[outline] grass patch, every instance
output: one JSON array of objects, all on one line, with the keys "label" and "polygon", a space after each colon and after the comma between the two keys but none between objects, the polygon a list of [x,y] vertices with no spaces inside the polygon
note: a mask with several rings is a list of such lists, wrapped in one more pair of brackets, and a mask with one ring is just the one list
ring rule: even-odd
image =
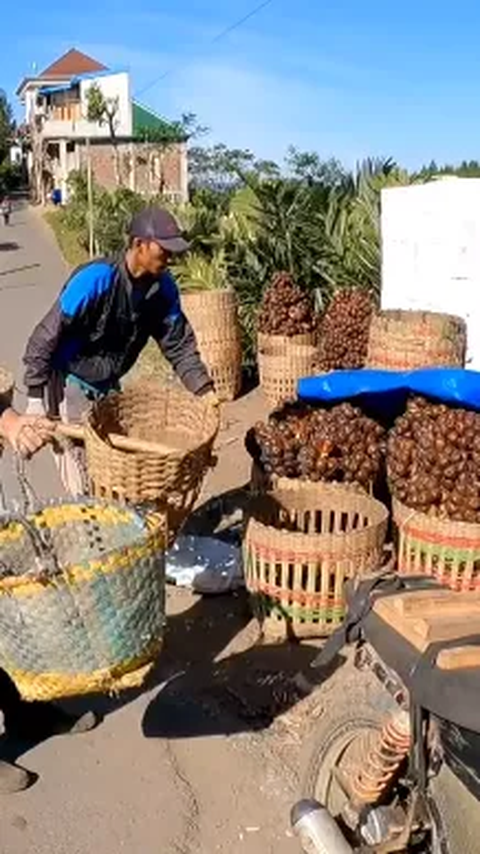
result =
[{"label": "grass patch", "polygon": [[44,215],[45,220],[52,230],[55,236],[57,243],[62,255],[69,265],[75,267],[88,261],[88,253],[80,243],[77,234],[73,231],[65,226],[64,217],[64,213],[61,209],[57,210],[47,211]]},{"label": "grass patch", "polygon": [[140,355],[136,363],[124,378],[124,382],[155,378],[165,381],[173,374],[172,368],[161,352],[156,342],[152,340],[150,340]]}]

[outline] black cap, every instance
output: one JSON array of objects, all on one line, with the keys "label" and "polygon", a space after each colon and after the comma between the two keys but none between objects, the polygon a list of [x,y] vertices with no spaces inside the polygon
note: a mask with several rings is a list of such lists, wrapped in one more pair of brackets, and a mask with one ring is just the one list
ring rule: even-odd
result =
[{"label": "black cap", "polygon": [[176,254],[184,253],[191,247],[183,237],[179,226],[175,218],[165,209],[150,206],[145,208],[134,216],[130,225],[129,232],[129,237],[155,241],[167,251]]}]

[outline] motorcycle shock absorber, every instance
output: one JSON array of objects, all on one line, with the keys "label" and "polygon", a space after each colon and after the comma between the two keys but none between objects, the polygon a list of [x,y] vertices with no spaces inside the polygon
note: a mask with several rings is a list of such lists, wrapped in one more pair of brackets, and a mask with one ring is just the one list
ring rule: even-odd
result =
[{"label": "motorcycle shock absorber", "polygon": [[403,710],[399,710],[390,717],[379,732],[375,736],[364,756],[359,762],[358,767],[349,786],[354,801],[361,805],[373,805],[378,801],[393,779],[400,766],[409,753],[411,745],[412,734],[409,713]]}]

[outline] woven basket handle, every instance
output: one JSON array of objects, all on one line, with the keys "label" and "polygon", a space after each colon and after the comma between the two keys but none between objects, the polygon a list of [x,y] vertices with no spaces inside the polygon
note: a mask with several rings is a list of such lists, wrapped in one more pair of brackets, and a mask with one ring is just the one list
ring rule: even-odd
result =
[{"label": "woven basket handle", "polygon": [[36,492],[31,484],[27,475],[26,464],[26,460],[16,453],[13,456],[15,473],[19,484],[23,503],[23,511],[24,515],[35,513],[41,503]]},{"label": "woven basket handle", "polygon": [[60,572],[53,548],[47,532],[43,533],[28,517],[34,515],[41,505],[40,501],[27,475],[26,468],[26,460],[16,453],[13,458],[15,471],[22,495],[23,507],[19,512],[12,512],[7,505],[3,491],[1,492],[0,499],[4,504],[4,510],[11,520],[15,519],[22,525],[30,538],[36,556],[37,562],[35,573],[46,573],[49,577],[53,577]]},{"label": "woven basket handle", "polygon": [[[169,454],[176,449],[158,442],[152,442],[125,436],[120,434],[110,433],[107,438],[112,447],[121,450],[137,453],[145,453],[164,456]],[[56,426],[56,433],[61,436],[80,442],[85,442],[85,431],[81,424],[72,424],[58,423]]]}]

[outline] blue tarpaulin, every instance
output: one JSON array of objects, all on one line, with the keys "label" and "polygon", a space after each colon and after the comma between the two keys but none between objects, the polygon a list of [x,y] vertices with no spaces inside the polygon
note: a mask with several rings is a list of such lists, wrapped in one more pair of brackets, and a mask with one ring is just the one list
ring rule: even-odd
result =
[{"label": "blue tarpaulin", "polygon": [[451,405],[480,411],[480,372],[462,369],[444,368],[425,368],[407,372],[399,372],[369,369],[336,371],[328,374],[301,379],[298,383],[297,390],[300,399],[314,403],[327,403],[331,404],[346,400],[350,400],[394,414],[404,406],[407,397],[413,393]]}]

